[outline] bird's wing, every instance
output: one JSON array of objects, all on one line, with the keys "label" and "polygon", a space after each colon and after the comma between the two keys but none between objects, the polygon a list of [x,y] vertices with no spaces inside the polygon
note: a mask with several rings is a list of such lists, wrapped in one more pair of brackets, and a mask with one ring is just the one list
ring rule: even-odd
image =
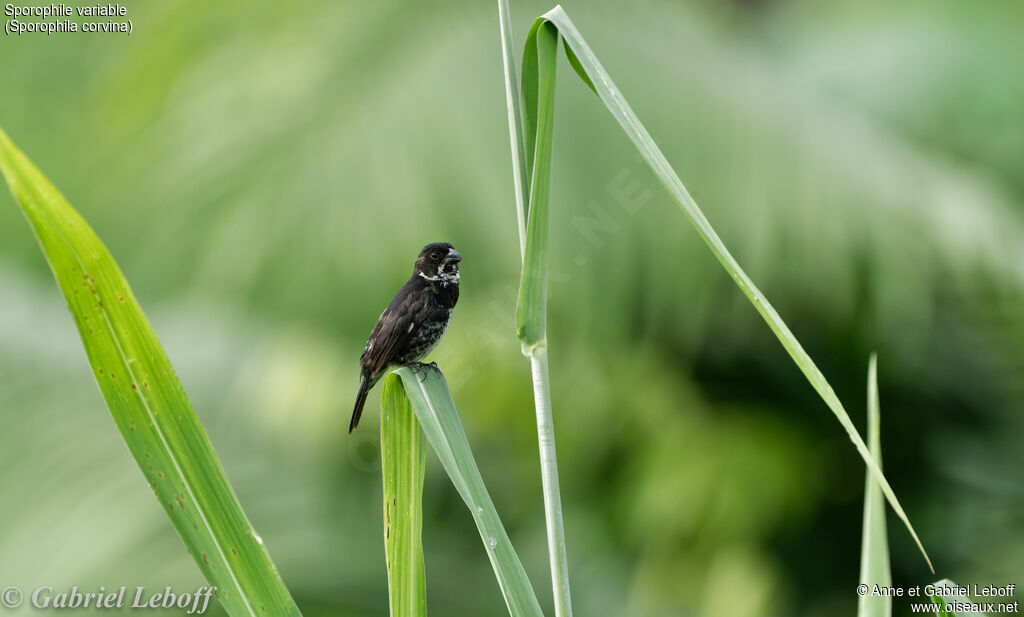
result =
[{"label": "bird's wing", "polygon": [[405,349],[413,333],[425,319],[427,311],[427,296],[416,289],[416,281],[410,280],[399,292],[381,315],[372,332],[360,359],[364,374],[368,375],[372,380],[376,380],[388,365],[396,360],[397,356]]}]

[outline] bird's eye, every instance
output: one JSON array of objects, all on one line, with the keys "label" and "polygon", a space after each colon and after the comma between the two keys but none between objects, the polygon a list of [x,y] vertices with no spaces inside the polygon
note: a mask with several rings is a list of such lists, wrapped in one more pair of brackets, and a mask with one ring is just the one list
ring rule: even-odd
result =
[{"label": "bird's eye", "polygon": [[433,251],[430,256],[432,260],[436,260],[439,258],[439,254],[437,251]]}]

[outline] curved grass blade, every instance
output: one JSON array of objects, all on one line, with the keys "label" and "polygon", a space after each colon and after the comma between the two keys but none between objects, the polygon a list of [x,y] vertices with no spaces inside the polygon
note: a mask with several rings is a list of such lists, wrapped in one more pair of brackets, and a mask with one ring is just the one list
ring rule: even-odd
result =
[{"label": "curved grass blade", "polygon": [[94,375],[115,422],[136,462],[207,580],[216,587],[220,601],[230,615],[300,615],[260,539],[245,516],[208,439],[164,351],[113,258],[90,227],[57,190],[0,129],[0,170],[33,230],[77,326]]},{"label": "curved grass blade", "polygon": [[[831,410],[846,432],[870,471],[879,483],[885,496],[910,533],[931,570],[935,572],[927,553],[884,475],[878,467],[831,386],[782,319],[727,249],[677,175],[588,45],[562,8],[557,6],[538,20],[552,23],[574,55],[574,69],[583,71],[589,79],[588,85],[594,90],[667,190],[679,204],[699,234],[730,276],[762,317],[808,380]],[[530,106],[527,95],[530,89],[525,81],[532,73],[526,66],[532,62],[527,44],[523,72],[524,120],[528,117]],[[535,280],[524,280],[545,276],[533,268],[524,268],[521,289],[534,289],[539,283]],[[547,252],[546,245],[535,247],[531,245],[532,236],[528,232],[526,256],[528,261],[532,251]],[[527,139],[531,123],[524,121]],[[530,210],[534,209],[534,197],[531,193]],[[532,31],[541,31],[536,22]],[[535,331],[527,328],[528,333]]]},{"label": "curved grass blade", "polygon": [[390,373],[384,380],[381,397],[381,455],[382,459],[385,543],[391,617],[424,617],[426,613],[424,561],[422,547],[422,503],[425,463],[425,448],[424,437],[411,407],[400,378]]},{"label": "curved grass blade", "polygon": [[542,617],[542,612],[526,573],[509,539],[486,489],[472,453],[445,379],[439,370],[427,369],[414,372],[405,366],[392,371],[399,375],[420,425],[457,490],[467,506],[477,526],[511,617]]},{"label": "curved grass blade", "polygon": [[[887,587],[892,585],[885,515],[884,500],[878,483],[868,470],[865,479],[865,499],[863,517],[861,565],[859,581],[870,589],[877,585]],[[867,439],[870,451],[879,468],[882,468],[880,437],[880,411],[877,381],[877,355],[873,353],[869,359],[868,382],[868,412]],[[892,597],[888,595],[877,596],[870,594],[858,597],[858,617],[892,617]]]}]

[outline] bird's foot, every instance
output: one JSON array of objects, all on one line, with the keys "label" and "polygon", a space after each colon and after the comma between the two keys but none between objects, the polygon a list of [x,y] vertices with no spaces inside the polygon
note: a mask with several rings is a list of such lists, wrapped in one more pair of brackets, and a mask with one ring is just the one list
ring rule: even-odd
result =
[{"label": "bird's foot", "polygon": [[429,366],[420,362],[411,362],[404,365],[411,370],[421,383],[425,380],[427,375],[426,371]]},{"label": "bird's foot", "polygon": [[412,371],[417,377],[421,383],[426,379],[428,369],[440,373],[440,369],[435,362],[428,363],[416,362],[411,362],[404,365]]}]

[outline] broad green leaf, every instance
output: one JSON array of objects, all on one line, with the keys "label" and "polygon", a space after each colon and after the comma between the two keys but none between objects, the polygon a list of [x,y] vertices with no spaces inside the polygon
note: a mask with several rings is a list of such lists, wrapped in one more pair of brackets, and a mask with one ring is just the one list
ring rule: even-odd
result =
[{"label": "broad green leaf", "polygon": [[530,582],[502,524],[484,484],[459,418],[446,381],[439,370],[426,368],[415,372],[406,366],[394,370],[400,376],[419,423],[454,485],[466,504],[476,524],[511,616],[516,617],[539,617],[543,615]]},{"label": "broad green leaf", "polygon": [[948,579],[944,579],[934,584],[934,586],[938,592],[933,598],[934,601],[941,604],[942,608],[939,615],[958,617],[985,617],[985,613],[967,610],[956,610],[956,607],[960,605],[973,604],[969,597],[958,592],[960,586]]},{"label": "broad green leaf", "polygon": [[[870,471],[866,471],[863,519],[861,563],[859,582],[871,588],[875,585],[891,586],[891,577],[885,516],[884,499],[879,485]],[[881,470],[882,464],[880,438],[880,410],[877,383],[877,355],[872,353],[869,363],[868,378],[868,413],[867,440],[872,456]],[[890,617],[892,613],[892,597],[887,595],[877,596],[869,594],[859,597],[858,608],[858,617]]]},{"label": "broad green leaf", "polygon": [[97,383],[121,434],[146,479],[207,580],[216,587],[220,601],[230,615],[300,615],[260,539],[247,520],[210,443],[164,351],[115,261],[88,224],[0,129],[0,170],[33,230],[74,319]]},{"label": "broad green leaf", "polygon": [[[875,462],[832,387],[782,319],[728,250],[595,55],[562,8],[557,6],[538,20],[531,30],[531,37],[537,38],[536,52],[532,52],[529,39],[524,54],[523,83],[522,87],[525,140],[527,144],[527,160],[530,160],[530,128],[537,124],[535,146],[539,153],[543,140],[551,137],[541,135],[540,122],[531,118],[531,109],[543,109],[543,95],[553,94],[553,82],[547,85],[543,71],[531,71],[532,64],[544,65],[545,59],[540,50],[548,47],[541,43],[540,32],[548,32],[539,22],[552,23],[574,56],[573,65],[590,79],[588,85],[593,89],[667,190],[678,203],[706,244],[770,328],[843,427],[870,471],[879,483],[885,496],[910,533],[929,566],[934,571],[922,544],[884,475]],[[543,341],[544,289],[538,289],[542,275],[537,269],[539,263],[546,261],[547,225],[536,222],[537,234],[529,231],[539,197],[532,187],[546,187],[548,183],[539,184],[532,178],[526,250],[517,323],[525,347]],[[524,306],[524,298],[537,305]],[[541,202],[546,211],[546,195]],[[532,78],[537,84],[526,83]],[[552,37],[545,35],[545,42]]]},{"label": "broad green leaf", "polygon": [[422,546],[422,503],[425,463],[425,441],[401,382],[397,376],[390,374],[383,381],[381,400],[381,424],[380,429],[383,484],[383,502],[385,543],[390,602],[391,617],[414,617],[426,615],[424,564]]},{"label": "broad green leaf", "polygon": [[[545,20],[536,20],[526,41],[526,52],[524,58],[524,126],[527,148],[526,160],[531,169],[526,238],[526,248],[517,306],[517,333],[525,348],[544,343],[546,334],[547,281],[548,265],[548,210],[550,189],[556,67],[559,36],[554,26]],[[526,82],[536,74],[536,89]]]}]

